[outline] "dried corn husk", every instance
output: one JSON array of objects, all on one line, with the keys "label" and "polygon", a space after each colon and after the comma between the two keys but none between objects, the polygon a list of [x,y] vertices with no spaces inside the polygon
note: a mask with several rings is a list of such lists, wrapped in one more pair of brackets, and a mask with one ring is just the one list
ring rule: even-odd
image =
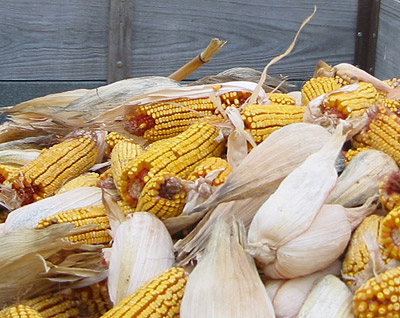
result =
[{"label": "dried corn husk", "polygon": [[83,286],[102,280],[106,277],[106,268],[102,262],[102,246],[87,245],[69,242],[66,237],[87,231],[87,225],[77,229],[71,224],[56,224],[40,230],[32,229],[22,229],[3,235],[0,244],[0,307],[18,300],[41,295],[51,292],[69,288],[78,283]]},{"label": "dried corn husk", "polygon": [[326,269],[306,276],[287,280],[267,280],[264,284],[267,292],[272,302],[275,312],[277,318],[296,318],[304,302],[314,285],[318,281],[328,274],[336,275],[340,275],[341,262],[338,260]]},{"label": "dried corn husk", "polygon": [[396,163],[389,155],[377,150],[366,150],[356,155],[351,161],[350,161],[338,179],[338,183],[327,199],[327,203],[332,204],[340,204],[346,207],[354,207],[364,204],[368,198],[378,195],[379,191],[379,184],[385,176],[393,172],[398,172],[399,169]]},{"label": "dried corn husk", "polygon": [[298,318],[350,318],[354,317],[352,309],[352,294],[345,284],[340,279],[333,275],[327,275],[318,282],[313,288],[307,298],[299,313]]},{"label": "dried corn husk", "polygon": [[49,197],[19,208],[11,212],[7,217],[5,224],[5,230],[7,233],[25,228],[34,228],[41,219],[53,215],[62,211],[88,206],[99,205],[102,203],[102,193],[100,188],[94,187],[82,187]]},{"label": "dried corn husk", "polygon": [[330,135],[327,131],[317,125],[302,123],[294,123],[286,126],[274,132],[270,135],[261,143],[255,147],[243,161],[229,176],[226,182],[222,185],[202,204],[194,208],[192,212],[208,211],[214,208],[221,203],[262,195],[267,193],[271,194],[285,177],[305,160],[309,155],[318,150],[326,143]]},{"label": "dried corn husk", "polygon": [[261,207],[254,217],[249,229],[249,251],[257,260],[266,275],[273,278],[292,278],[309,274],[327,267],[337,259],[344,250],[350,238],[351,232],[351,225],[347,217],[345,209],[339,205],[324,205],[327,197],[336,184],[337,176],[335,168],[335,161],[347,136],[341,133],[341,127],[338,128],[324,147],[310,156],[297,168],[284,179],[275,192]]},{"label": "dried corn husk", "polygon": [[22,166],[30,162],[36,158],[39,155],[40,151],[35,149],[21,150],[15,149],[17,150],[13,150],[9,149],[11,150],[0,150],[0,164],[12,165],[15,166]]},{"label": "dried corn husk", "polygon": [[188,318],[205,317],[209,318],[218,317],[255,317],[274,317],[273,307],[256,269],[253,259],[246,254],[239,241],[244,240],[242,228],[241,235],[237,230],[232,233],[229,226],[222,220],[218,220],[213,231],[213,235],[201,260],[190,274],[182,301],[180,313],[180,318]]},{"label": "dried corn husk", "polygon": [[136,291],[138,288],[164,271],[172,267],[175,261],[173,251],[173,245],[171,237],[162,222],[153,214],[145,212],[135,212],[124,222],[119,226],[115,234],[110,258],[108,282],[109,293],[111,301],[116,304],[124,298]]}]

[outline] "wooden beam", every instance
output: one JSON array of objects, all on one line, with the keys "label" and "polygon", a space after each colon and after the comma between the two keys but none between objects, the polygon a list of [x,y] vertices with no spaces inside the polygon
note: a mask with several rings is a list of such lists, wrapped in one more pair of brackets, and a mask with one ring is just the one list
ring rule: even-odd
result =
[{"label": "wooden beam", "polygon": [[375,59],[377,44],[377,39],[379,18],[380,0],[359,0],[358,5],[358,17],[356,35],[356,45],[354,62],[357,66],[373,75],[375,68]]},{"label": "wooden beam", "polygon": [[110,0],[109,36],[108,59],[108,72],[107,81],[109,83],[128,78],[130,77],[131,65],[131,49],[132,27],[133,5],[133,0]]}]

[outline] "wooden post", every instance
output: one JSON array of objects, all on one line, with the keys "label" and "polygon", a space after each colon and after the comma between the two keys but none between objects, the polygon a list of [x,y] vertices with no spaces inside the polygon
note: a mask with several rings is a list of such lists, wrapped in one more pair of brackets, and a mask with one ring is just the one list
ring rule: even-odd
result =
[{"label": "wooden post", "polygon": [[358,5],[358,17],[356,35],[356,49],[355,53],[354,64],[373,75],[375,68],[375,60],[377,44],[377,40],[379,17],[380,0],[359,0]]},{"label": "wooden post", "polygon": [[109,21],[109,31],[108,64],[108,76],[107,81],[110,83],[123,79],[130,78],[131,54],[132,21],[133,11],[133,0],[110,0],[110,7],[109,12],[110,16]]}]

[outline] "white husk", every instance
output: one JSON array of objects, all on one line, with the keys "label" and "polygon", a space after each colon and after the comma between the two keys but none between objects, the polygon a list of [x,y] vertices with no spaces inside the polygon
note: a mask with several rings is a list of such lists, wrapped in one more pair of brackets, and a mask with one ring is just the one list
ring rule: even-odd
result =
[{"label": "white husk", "polygon": [[253,259],[245,253],[239,241],[239,234],[236,230],[231,236],[230,227],[222,220],[217,220],[212,237],[204,255],[189,276],[181,305],[180,318],[188,318],[205,317],[209,318],[224,317],[236,318],[250,317],[255,318],[260,317],[264,318],[275,317],[272,305],[256,269]]},{"label": "white husk", "polygon": [[353,303],[353,295],[345,284],[338,278],[332,275],[327,275],[318,282],[313,288],[307,298],[299,313],[298,318],[354,318],[352,307]]},{"label": "white husk", "polygon": [[1,150],[0,153],[0,164],[10,165],[17,166],[22,166],[36,159],[40,152],[40,151],[35,149],[27,150],[9,149],[11,150]]},{"label": "white husk", "polygon": [[399,171],[399,169],[392,157],[378,150],[374,150],[366,150],[356,155],[347,165],[338,179],[338,183],[327,199],[327,203],[334,204],[340,204],[346,207],[354,207],[364,204],[368,198],[377,195],[379,191],[379,184],[386,175]]},{"label": "white husk", "polygon": [[171,237],[168,232],[163,223],[153,214],[145,212],[138,212],[130,215],[118,228],[115,235],[110,258],[108,284],[110,298],[114,305],[130,294],[131,294],[144,284],[166,270],[172,267],[174,263],[173,245]]},{"label": "white husk", "polygon": [[296,318],[299,311],[304,302],[315,283],[326,275],[330,274],[335,275],[340,275],[341,263],[338,259],[329,267],[321,271],[302,277],[286,280],[267,280],[264,284],[274,307],[276,318]]},{"label": "white husk", "polygon": [[[254,217],[249,229],[249,251],[262,265],[264,273],[268,276],[275,278],[292,278],[309,274],[324,268],[333,262],[343,251],[350,237],[351,229],[344,208],[340,206],[326,206],[322,209],[327,197],[336,184],[337,174],[334,165],[346,137],[341,132],[341,127],[338,127],[335,133],[324,147],[307,158],[304,163],[297,168],[282,181],[278,188],[261,207]],[[339,227],[332,226],[332,222]]]},{"label": "white husk", "polygon": [[241,163],[229,176],[226,182],[219,187],[205,202],[195,208],[192,212],[207,211],[212,209],[222,202],[227,202],[272,193],[286,176],[303,162],[308,156],[321,148],[327,141],[330,135],[326,130],[317,125],[302,123],[296,123],[281,128],[270,135],[261,143],[251,150]]},{"label": "white husk", "polygon": [[102,205],[102,193],[100,188],[94,187],[81,187],[43,199],[25,206],[19,208],[11,212],[7,217],[5,224],[5,231],[8,232],[14,231],[23,228],[34,228],[41,219],[55,214],[64,211],[72,209],[95,205]]}]

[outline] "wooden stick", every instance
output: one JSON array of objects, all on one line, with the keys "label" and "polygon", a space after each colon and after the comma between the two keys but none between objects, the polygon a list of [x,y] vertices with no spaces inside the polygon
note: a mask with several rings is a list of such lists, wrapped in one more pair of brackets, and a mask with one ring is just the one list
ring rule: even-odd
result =
[{"label": "wooden stick", "polygon": [[169,76],[169,78],[177,81],[181,81],[201,66],[209,61],[228,41],[217,39],[219,38],[215,38],[210,41],[209,45],[208,45],[202,52]]}]

